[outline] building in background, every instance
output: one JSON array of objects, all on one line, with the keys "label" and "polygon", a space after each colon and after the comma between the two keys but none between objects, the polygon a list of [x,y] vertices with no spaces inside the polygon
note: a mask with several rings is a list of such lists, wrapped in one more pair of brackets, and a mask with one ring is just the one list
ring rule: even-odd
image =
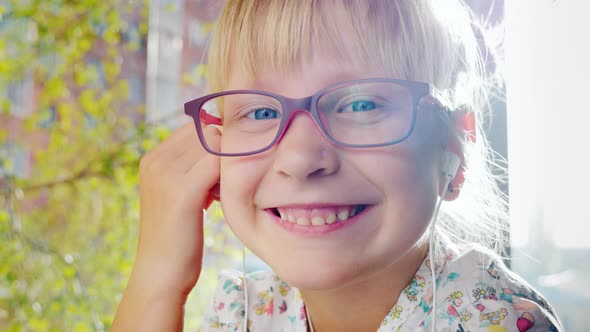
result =
[{"label": "building in background", "polygon": [[186,119],[183,110],[184,103],[201,95],[205,92],[206,49],[209,41],[211,28],[223,1],[215,0],[151,0],[150,5],[148,43],[147,64],[146,73],[147,109],[146,118],[148,122],[165,121],[173,126]]},{"label": "building in background", "polygon": [[[132,42],[139,44],[139,50],[128,52],[121,46],[121,77],[129,82],[129,102],[134,105],[146,105],[146,120],[150,122],[165,121],[173,125],[177,123],[183,115],[182,109],[185,102],[202,94],[205,88],[204,74],[206,57],[206,48],[210,30],[220,5],[221,1],[179,0],[150,0],[149,17],[142,17],[140,8],[125,15],[126,27],[121,33],[121,44]],[[44,144],[43,134],[38,140],[23,132],[25,118],[33,112],[38,111],[36,102],[39,91],[44,88],[43,83],[34,81],[32,75],[27,75],[23,81],[11,83],[5,91],[0,91],[0,100],[6,101],[10,110],[8,114],[0,114],[0,129],[7,129],[9,136],[8,143],[1,151],[11,159],[11,173],[19,177],[26,177],[30,174],[33,161],[33,149]],[[98,42],[84,59],[88,65],[95,67],[98,77],[94,85],[99,88],[105,86],[104,69],[101,63],[105,48]],[[49,113],[39,125],[40,128],[49,128],[58,116],[56,109],[50,109]],[[142,37],[140,27],[142,23],[149,23],[149,30],[146,37]],[[95,27],[97,35],[103,34],[106,27],[98,22]],[[1,25],[27,25],[27,22],[11,22],[5,19]],[[46,59],[49,68],[56,59]],[[77,97],[76,89],[72,87],[73,98]],[[15,29],[23,29],[20,27],[11,27]]]},{"label": "building in background", "polygon": [[[0,91],[0,100],[7,109],[7,113],[0,112],[0,130],[7,132],[7,142],[0,147],[0,161],[4,161],[4,165],[0,164],[0,182],[3,175],[11,175],[22,178],[28,178],[34,170],[34,152],[44,147],[48,140],[49,130],[59,117],[59,113],[55,107],[39,110],[38,97],[45,87],[46,82],[37,80],[30,74],[25,76],[23,80],[9,83],[6,91]],[[140,26],[146,19],[141,13],[141,9],[137,3],[131,11],[128,4],[119,4],[127,7],[119,11],[125,24],[124,28],[120,31],[117,60],[121,66],[120,78],[127,81],[129,90],[127,105],[133,106],[144,105],[146,96],[145,92],[147,51],[147,41],[140,32]],[[101,59],[105,57],[107,48],[102,37],[107,28],[104,22],[98,21],[92,25],[93,32],[97,35],[96,42],[85,55],[83,60],[86,67],[92,67],[96,74],[96,79],[90,83],[91,87],[96,89],[107,88],[105,68]],[[25,36],[32,35],[31,46],[35,42],[36,26],[32,19],[5,19],[0,23],[0,38],[11,40],[9,34],[21,30]],[[42,59],[38,59],[46,70],[51,71],[60,61],[57,55],[47,55]],[[66,98],[73,100],[79,97],[83,89],[70,81],[66,81],[68,93]],[[27,120],[33,112],[43,112],[42,119],[35,124],[35,130],[24,130]],[[101,120],[87,116],[86,121],[90,124]],[[144,121],[135,114],[126,114],[134,117],[134,121]],[[123,113],[127,109],[123,107],[119,111]],[[10,13],[10,7],[6,7],[6,11]],[[11,47],[7,41],[4,46]],[[6,81],[11,78],[1,78]],[[127,46],[133,45],[132,50]],[[0,5],[7,5],[0,1]]]}]

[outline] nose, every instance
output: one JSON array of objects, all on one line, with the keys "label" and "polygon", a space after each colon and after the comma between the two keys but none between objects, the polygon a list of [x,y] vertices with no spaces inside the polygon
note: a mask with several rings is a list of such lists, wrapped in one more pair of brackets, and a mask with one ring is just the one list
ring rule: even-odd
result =
[{"label": "nose", "polygon": [[295,179],[301,181],[330,175],[338,171],[340,163],[336,149],[324,136],[316,124],[311,115],[307,112],[296,112],[291,120],[276,148],[273,169],[282,176]]}]

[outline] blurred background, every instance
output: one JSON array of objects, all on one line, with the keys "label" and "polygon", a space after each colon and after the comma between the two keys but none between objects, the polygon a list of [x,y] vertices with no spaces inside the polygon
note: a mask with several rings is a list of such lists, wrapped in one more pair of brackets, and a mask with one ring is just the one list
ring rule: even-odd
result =
[{"label": "blurred background", "polygon": [[[206,45],[222,2],[218,0],[26,0],[0,0],[0,331],[108,331],[132,267],[139,221],[138,166],[140,157],[164,139],[173,128],[188,120],[182,109],[184,103],[205,93]],[[492,25],[504,20],[503,28],[492,29],[492,39],[505,42],[504,52],[496,55],[491,64],[505,72],[506,86],[491,102],[495,116],[486,126],[495,150],[509,161],[510,181],[504,188],[511,198],[511,267],[538,288],[556,308],[568,331],[582,331],[590,325],[590,317],[581,311],[590,307],[590,248],[589,232],[590,212],[585,208],[590,182],[590,163],[587,133],[590,114],[587,100],[590,72],[588,38],[584,31],[590,31],[590,25],[583,14],[590,11],[590,5],[583,1],[526,0],[505,4],[499,0],[467,0],[477,15]],[[224,225],[218,205],[209,210],[206,223],[204,271],[186,306],[185,328],[194,331],[211,299],[219,269],[241,267],[241,246]],[[248,255],[249,270],[264,267],[252,254]]]}]

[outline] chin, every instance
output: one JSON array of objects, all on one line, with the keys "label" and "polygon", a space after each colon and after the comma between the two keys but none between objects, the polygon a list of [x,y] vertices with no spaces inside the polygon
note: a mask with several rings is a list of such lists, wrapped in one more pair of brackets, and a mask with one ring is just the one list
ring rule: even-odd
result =
[{"label": "chin", "polygon": [[298,260],[294,265],[292,261],[283,260],[277,264],[268,264],[277,276],[288,284],[301,290],[326,290],[341,287],[354,282],[362,275],[367,275],[366,267],[351,263],[353,260],[346,262],[323,261],[320,259],[312,259],[307,258]]},{"label": "chin", "polygon": [[284,271],[275,271],[278,277],[290,285],[301,290],[326,290],[336,288],[350,281],[351,277],[345,273],[338,273],[334,271],[327,273],[324,270],[319,273],[311,273],[303,269],[302,270],[282,273]]}]

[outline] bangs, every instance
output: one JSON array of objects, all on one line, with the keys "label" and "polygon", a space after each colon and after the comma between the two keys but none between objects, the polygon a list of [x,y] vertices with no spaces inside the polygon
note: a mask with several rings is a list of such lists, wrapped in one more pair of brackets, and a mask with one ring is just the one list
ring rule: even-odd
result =
[{"label": "bangs", "polygon": [[[403,4],[392,0],[370,1],[349,0],[341,1],[299,0],[267,1],[229,1],[221,14],[209,54],[209,82],[212,92],[223,91],[232,70],[238,70],[246,74],[248,79],[253,79],[263,71],[286,72],[296,69],[317,53],[321,54],[337,61],[344,61],[370,67],[383,72],[383,76],[415,80],[426,79],[410,64],[417,59],[425,59],[424,47],[416,47],[416,33],[419,25],[402,21],[404,6],[420,7],[410,2]],[[409,45],[409,40],[413,40],[414,45]],[[422,72],[427,73],[431,67]]]},{"label": "bangs", "polygon": [[263,0],[228,0],[219,19],[209,50],[207,78],[211,92],[224,91],[232,71],[238,71],[246,75],[246,79],[253,80],[263,72],[286,73],[299,70],[315,56],[320,55],[344,66],[350,64],[382,73],[381,77],[386,77],[426,82],[434,87],[435,96],[452,109],[461,105],[475,105],[480,103],[482,83],[485,79],[485,72],[471,25],[470,15],[459,0]]}]

